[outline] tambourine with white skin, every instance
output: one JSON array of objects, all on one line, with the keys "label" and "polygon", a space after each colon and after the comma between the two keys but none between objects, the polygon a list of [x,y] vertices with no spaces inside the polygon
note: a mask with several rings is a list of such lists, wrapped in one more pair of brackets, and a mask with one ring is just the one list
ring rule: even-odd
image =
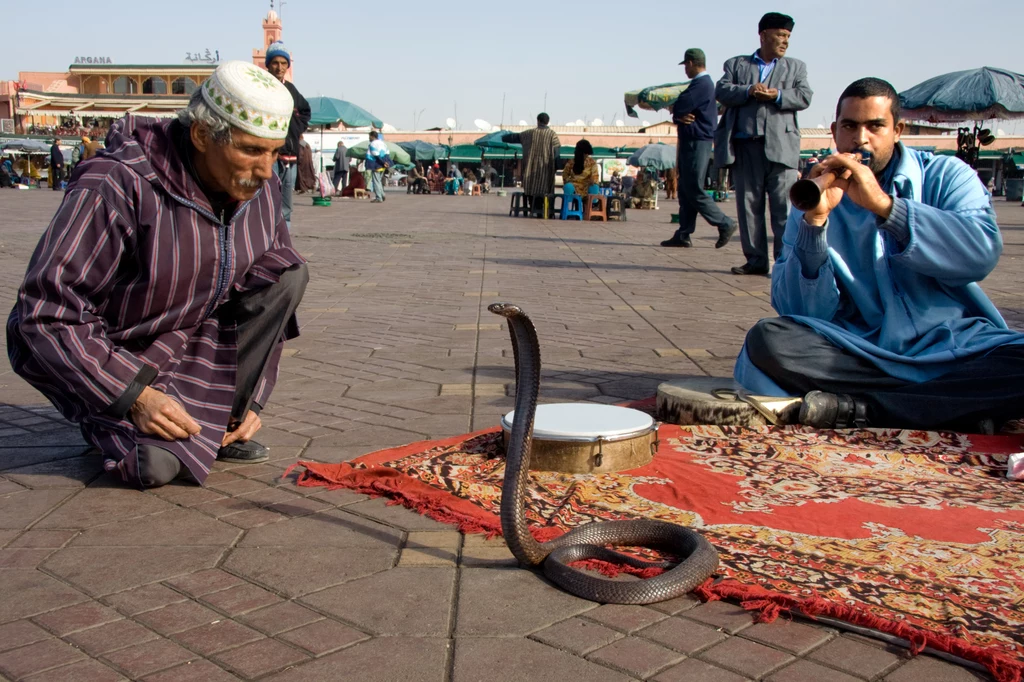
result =
[{"label": "tambourine with white skin", "polygon": [[[651,461],[658,448],[657,429],[659,425],[649,414],[631,408],[591,403],[558,403],[537,406],[532,441],[531,470],[570,473],[608,473],[633,469],[643,466]],[[514,422],[515,410],[506,414],[502,420],[503,437],[506,445]]]}]

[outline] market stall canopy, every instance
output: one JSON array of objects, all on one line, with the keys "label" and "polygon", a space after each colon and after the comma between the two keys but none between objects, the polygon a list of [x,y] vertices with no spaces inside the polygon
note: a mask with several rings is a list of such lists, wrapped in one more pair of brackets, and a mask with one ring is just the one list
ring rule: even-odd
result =
[{"label": "market stall canopy", "polygon": [[[397,144],[388,141],[384,141],[388,148],[390,157],[395,164],[402,166],[408,166],[412,165],[412,161],[408,153]],[[370,140],[366,140],[348,148],[346,155],[348,158],[365,159]]]},{"label": "market stall canopy", "polygon": [[308,99],[311,110],[310,126],[327,126],[342,123],[348,127],[372,127],[383,128],[383,121],[375,117],[368,111],[350,102],[330,97],[312,97]]},{"label": "market stall canopy", "polygon": [[654,111],[671,108],[680,95],[688,88],[690,81],[676,83],[669,83],[626,92],[624,96],[624,102],[627,113],[630,117],[639,118],[636,108]]},{"label": "market stall canopy", "polygon": [[49,153],[52,143],[39,140],[26,139],[24,140],[13,140],[0,144],[0,150],[28,153]]},{"label": "market stall canopy", "polygon": [[982,67],[982,68],[951,73],[932,78],[899,94],[903,118],[911,120],[926,120],[930,122],[955,122],[971,120],[1008,119],[1024,118],[1024,75],[998,68]]},{"label": "market stall canopy", "polygon": [[434,144],[420,140],[400,142],[397,145],[407,152],[413,162],[428,162],[445,159],[448,155],[449,147],[442,145]]},{"label": "market stall canopy", "polygon": [[495,149],[491,148],[485,149],[473,144],[456,145],[451,148],[448,159],[454,162],[480,162],[482,155],[490,161],[504,159],[510,160],[522,157],[521,149],[517,149],[515,145],[510,149]]},{"label": "market stall canopy", "polygon": [[474,141],[474,145],[487,149],[516,150],[522,153],[522,145],[517,143],[511,143],[503,141],[503,137],[508,134],[512,134],[511,131],[501,130],[489,133]]},{"label": "market stall canopy", "polygon": [[[596,159],[605,159],[616,158],[616,153],[614,149],[606,147],[593,147],[593,152],[592,157]],[[560,159],[566,159],[573,158],[575,151],[575,147],[564,145],[560,147],[559,154]]]},{"label": "market stall canopy", "polygon": [[628,165],[644,168],[653,168],[657,170],[667,170],[676,166],[676,146],[659,143],[656,144],[646,145],[640,148],[631,155],[628,160]]}]

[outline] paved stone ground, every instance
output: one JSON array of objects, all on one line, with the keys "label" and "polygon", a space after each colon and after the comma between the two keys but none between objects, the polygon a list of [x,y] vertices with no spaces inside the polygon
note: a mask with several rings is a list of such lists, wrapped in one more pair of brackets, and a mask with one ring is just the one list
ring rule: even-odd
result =
[{"label": "paved stone ground", "polygon": [[[583,225],[506,218],[504,199],[391,196],[384,206],[349,201],[321,210],[298,198],[296,244],[311,260],[312,278],[301,312],[303,336],[289,346],[260,440],[274,447],[271,463],[254,466],[218,466],[205,488],[175,485],[145,493],[125,489],[101,473],[99,460],[84,457],[78,432],[8,370],[0,376],[0,678],[15,680],[222,680],[226,679],[412,681],[529,680],[871,680],[940,682],[979,679],[972,671],[926,656],[910,659],[898,648],[802,621],[755,624],[739,606],[682,599],[649,607],[601,606],[566,595],[533,572],[517,569],[502,542],[470,538],[412,512],[345,491],[300,489],[280,475],[298,457],[336,462],[389,446],[492,426],[511,405],[512,362],[506,332],[484,306],[497,299],[517,302],[532,314],[540,330],[545,361],[544,398],[613,402],[651,396],[661,380],[696,374],[728,375],[747,327],[770,313],[767,279],[731,276],[727,267],[741,263],[738,243],[715,252],[712,229],[703,226],[692,250],[667,250],[651,246],[670,234],[669,211],[630,213],[630,222]],[[28,258],[58,199],[52,192],[0,192],[0,309],[8,310]],[[1007,244],[1002,263],[985,287],[1015,325],[1024,322],[1020,261],[1024,255],[1024,209],[997,202]]]}]

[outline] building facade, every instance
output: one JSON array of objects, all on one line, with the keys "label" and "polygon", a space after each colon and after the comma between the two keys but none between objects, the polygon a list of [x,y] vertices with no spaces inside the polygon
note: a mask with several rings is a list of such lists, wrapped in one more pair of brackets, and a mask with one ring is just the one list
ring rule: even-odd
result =
[{"label": "building facade", "polygon": [[[136,65],[116,64],[108,57],[76,57],[65,72],[19,72],[17,80],[0,81],[0,135],[50,134],[75,135],[109,127],[109,123],[129,113],[158,117],[169,117],[186,106],[191,95],[216,68],[220,55],[207,50],[205,54],[187,54],[186,63],[170,65]],[[262,68],[267,47],[282,36],[282,22],[272,8],[263,20],[263,48],[253,50],[252,61]],[[290,81],[292,72],[290,68],[287,76]]]}]

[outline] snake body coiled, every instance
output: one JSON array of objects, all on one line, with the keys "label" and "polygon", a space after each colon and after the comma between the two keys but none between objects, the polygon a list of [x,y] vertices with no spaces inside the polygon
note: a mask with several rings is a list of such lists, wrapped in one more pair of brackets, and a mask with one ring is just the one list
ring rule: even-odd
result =
[{"label": "snake body coiled", "polygon": [[[586,523],[549,542],[539,543],[528,530],[525,507],[534,419],[538,400],[541,368],[539,342],[535,328],[527,315],[516,305],[495,302],[487,310],[507,318],[513,349],[516,378],[515,416],[508,442],[500,514],[503,535],[510,550],[520,562],[532,567],[543,566],[547,578],[564,590],[578,597],[602,603],[645,604],[668,600],[688,593],[711,576],[718,566],[718,552],[703,536],[688,528],[660,521],[645,519]],[[634,546],[661,550],[682,558],[681,562],[655,577],[642,580],[615,580],[600,577],[569,567],[573,561],[596,559],[643,568],[670,565],[644,561],[620,554],[606,546]]]}]

